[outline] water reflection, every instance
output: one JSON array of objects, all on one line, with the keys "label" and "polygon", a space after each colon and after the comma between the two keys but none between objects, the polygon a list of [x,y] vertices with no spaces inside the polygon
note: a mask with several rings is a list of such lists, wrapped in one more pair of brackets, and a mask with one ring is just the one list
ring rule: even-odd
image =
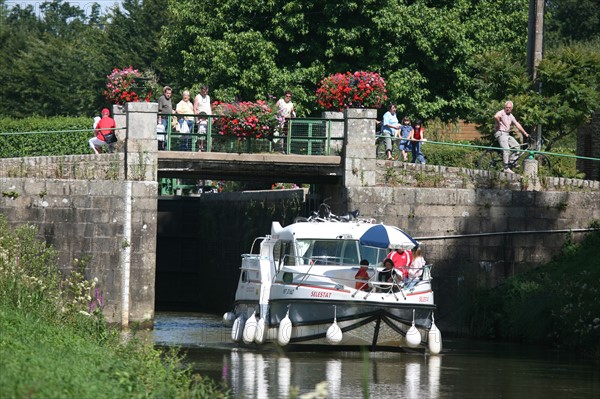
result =
[{"label": "water reflection", "polygon": [[155,342],[162,345],[176,345],[188,348],[188,359],[198,373],[226,382],[235,398],[285,398],[313,391],[316,384],[326,380],[328,388],[328,398],[381,398],[385,397],[404,398],[512,398],[521,397],[545,399],[559,395],[574,398],[600,397],[600,368],[598,364],[565,357],[564,353],[545,350],[533,350],[524,346],[447,340],[442,355],[436,356],[409,353],[311,352],[280,353],[271,347],[258,349],[241,349],[230,343],[230,330],[222,325],[219,316],[171,314],[157,314],[154,335]]},{"label": "water reflection", "polygon": [[438,398],[439,392],[439,385],[441,362],[441,356],[431,356],[428,360],[428,367],[429,389],[429,398]]},{"label": "water reflection", "polygon": [[291,364],[290,360],[286,357],[280,357],[278,360],[278,389],[278,393],[280,398],[285,398],[289,397],[290,393],[291,369]]},{"label": "water reflection", "polygon": [[[408,398],[437,398],[439,393],[441,357],[431,358],[421,355],[336,352],[332,353],[294,353],[286,354],[274,352],[261,353],[247,350],[231,349],[214,357],[213,367],[223,366],[219,377],[228,383],[236,398],[287,398],[294,392],[301,394],[313,391],[316,385],[323,381],[327,382],[328,398],[353,398],[390,396]],[[199,372],[217,378],[209,369],[210,363],[207,359],[213,356],[213,351],[202,349],[190,349],[189,358]]]}]

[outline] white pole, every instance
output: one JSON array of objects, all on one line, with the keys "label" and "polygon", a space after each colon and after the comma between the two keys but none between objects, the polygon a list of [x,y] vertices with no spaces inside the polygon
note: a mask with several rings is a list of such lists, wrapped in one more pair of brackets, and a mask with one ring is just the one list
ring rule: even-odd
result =
[{"label": "white pole", "polygon": [[131,240],[132,207],[132,181],[126,181],[125,186],[126,190],[125,201],[124,222],[123,241],[122,247],[123,251],[123,260],[121,278],[121,322],[122,328],[127,328],[129,321],[129,310],[130,274],[130,262]]}]

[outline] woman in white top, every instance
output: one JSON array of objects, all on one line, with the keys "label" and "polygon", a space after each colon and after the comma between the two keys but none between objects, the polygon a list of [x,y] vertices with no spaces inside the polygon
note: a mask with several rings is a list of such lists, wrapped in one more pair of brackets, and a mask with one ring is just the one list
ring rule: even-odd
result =
[{"label": "woman in white top", "polygon": [[197,126],[197,130],[201,136],[199,139],[199,151],[204,151],[204,143],[205,137],[208,131],[208,118],[212,115],[211,100],[210,96],[208,94],[208,88],[205,84],[200,88],[200,93],[195,96],[194,103],[194,114],[203,116],[197,116],[195,122]]},{"label": "woman in white top", "polygon": [[291,91],[286,91],[283,98],[279,99],[276,104],[279,108],[282,116],[286,118],[291,118],[296,116],[294,108],[294,105],[291,100],[292,95]]},{"label": "woman in white top", "polygon": [[422,276],[423,272],[423,268],[426,263],[422,255],[421,247],[418,247],[414,253],[414,258],[410,266],[408,271],[408,275],[409,279],[417,279]]},{"label": "woman in white top", "polygon": [[182,92],[183,99],[176,105],[176,113],[180,115],[186,115],[184,116],[179,116],[179,125],[180,129],[179,132],[183,134],[180,138],[180,150],[187,151],[191,150],[191,136],[187,135],[190,133],[193,133],[194,117],[194,108],[192,103],[190,100],[190,92],[186,90]]},{"label": "woman in white top", "polygon": [[285,136],[287,135],[288,127],[288,119],[296,116],[294,108],[294,105],[291,100],[292,96],[291,90],[290,92],[289,90],[284,93],[284,97],[279,99],[276,103],[276,106],[279,107],[279,112],[282,117],[280,121],[279,130],[279,135],[283,138],[280,140],[281,150],[282,153],[286,153],[286,143]]},{"label": "woman in white top", "polygon": [[[194,114],[199,115],[202,111],[207,115],[212,115],[211,102],[210,96],[208,94],[208,87],[204,85],[201,88],[199,94],[195,96],[194,103]],[[196,124],[199,120],[197,119]]]}]

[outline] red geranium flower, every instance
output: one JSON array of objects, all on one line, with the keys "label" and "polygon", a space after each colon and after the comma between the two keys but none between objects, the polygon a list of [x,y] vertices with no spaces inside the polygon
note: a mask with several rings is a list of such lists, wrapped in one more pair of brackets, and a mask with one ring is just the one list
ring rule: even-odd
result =
[{"label": "red geranium flower", "polygon": [[352,73],[349,72],[333,74],[325,78],[320,82],[316,91],[316,100],[318,104],[326,110],[335,109],[342,110],[349,107],[370,108],[380,108],[387,99],[384,79],[379,74],[372,72],[359,71]]}]

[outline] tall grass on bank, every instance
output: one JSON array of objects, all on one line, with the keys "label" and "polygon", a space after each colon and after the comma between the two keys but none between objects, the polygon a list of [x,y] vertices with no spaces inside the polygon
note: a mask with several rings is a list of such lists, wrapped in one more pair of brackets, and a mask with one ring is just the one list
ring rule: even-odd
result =
[{"label": "tall grass on bank", "polygon": [[36,238],[36,228],[25,226],[10,231],[4,216],[0,214],[0,398],[224,398],[230,396],[223,385],[193,374],[190,368],[183,367],[181,357],[174,351],[160,351],[147,344],[134,339],[127,342],[120,341],[118,330],[108,327],[100,311],[104,301],[95,282],[85,280],[83,270],[79,269],[64,278],[58,270],[55,250]]},{"label": "tall grass on bank", "polygon": [[[503,284],[493,289],[478,292],[468,299],[471,331],[474,336],[496,339],[539,343],[579,350],[592,357],[600,358],[600,303],[598,299],[600,289],[600,229],[588,234],[578,245],[568,240],[561,252],[553,261],[529,272],[509,279]],[[600,227],[596,222],[594,227]]]}]

